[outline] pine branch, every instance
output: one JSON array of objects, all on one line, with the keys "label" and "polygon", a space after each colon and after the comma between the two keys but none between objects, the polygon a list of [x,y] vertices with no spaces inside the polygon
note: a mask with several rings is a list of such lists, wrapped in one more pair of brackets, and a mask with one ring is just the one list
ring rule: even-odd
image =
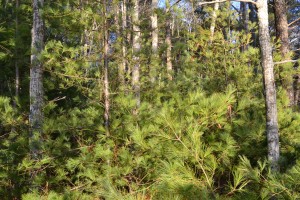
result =
[{"label": "pine branch", "polygon": [[77,79],[90,80],[97,80],[97,78],[91,78],[78,76],[72,75],[63,74],[58,72],[56,72],[49,70],[43,69],[43,71],[46,71],[50,73],[65,77]]},{"label": "pine branch", "polygon": [[5,47],[1,45],[0,44],[0,48],[7,52],[8,53],[12,54],[12,52],[8,49]]}]

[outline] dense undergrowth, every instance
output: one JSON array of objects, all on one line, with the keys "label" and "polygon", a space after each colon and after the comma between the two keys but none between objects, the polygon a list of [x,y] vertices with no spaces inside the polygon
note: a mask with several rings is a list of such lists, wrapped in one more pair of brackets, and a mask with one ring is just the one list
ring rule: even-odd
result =
[{"label": "dense undergrowth", "polygon": [[[141,24],[143,45],[140,53],[141,75],[141,105],[137,114],[133,114],[136,104],[133,96],[130,77],[126,77],[125,85],[121,85],[118,79],[118,68],[121,61],[120,49],[122,42],[118,39],[111,42],[112,54],[109,61],[109,73],[111,106],[109,134],[105,129],[104,123],[103,88],[103,68],[101,42],[102,32],[91,30],[90,36],[94,40],[88,55],[83,51],[87,48],[80,43],[82,32],[90,29],[94,23],[101,24],[104,17],[98,14],[102,5],[91,2],[84,10],[78,9],[73,1],[66,1],[65,5],[47,3],[44,12],[47,27],[45,48],[40,58],[44,64],[44,85],[45,91],[44,122],[42,139],[42,157],[36,161],[31,158],[28,145],[29,127],[28,68],[23,67],[21,71],[23,88],[18,99],[13,98],[9,91],[0,96],[0,199],[21,199],[28,200],[47,199],[51,200],[96,199],[152,200],[241,199],[300,199],[300,114],[297,109],[290,107],[284,84],[291,84],[290,76],[297,71],[288,64],[277,66],[275,72],[276,77],[280,136],[280,172],[271,174],[267,160],[267,143],[265,131],[265,117],[264,94],[259,52],[259,48],[251,46],[251,33],[246,33],[242,30],[233,31],[238,25],[235,21],[237,17],[223,5],[216,23],[216,30],[213,43],[210,41],[209,18],[203,18],[201,25],[193,27],[188,32],[186,27],[178,31],[178,38],[173,39],[173,47],[172,51],[174,68],[173,80],[168,80],[168,75],[165,69],[165,45],[159,47],[159,58],[150,64],[149,60],[150,44],[149,39],[150,33],[146,31],[149,24],[145,16]],[[24,66],[28,66],[30,29],[28,23],[24,23],[20,29],[21,34],[19,39],[24,46],[24,57],[18,62]],[[13,57],[1,54],[0,61],[7,76],[12,76]],[[20,21],[30,21],[30,4],[26,1],[20,9]],[[0,40],[7,44],[13,31],[7,23]],[[184,13],[177,8],[173,18],[183,24]],[[149,79],[149,67],[155,67],[157,75],[154,82]],[[133,65],[130,45],[128,48],[127,61],[130,69]],[[162,27],[164,18],[163,11],[158,9],[159,22]],[[275,60],[282,59],[275,50]],[[249,23],[249,29],[254,30],[256,25]],[[116,27],[110,26],[110,32],[114,33]],[[227,34],[225,27],[233,28]],[[274,49],[278,50],[278,44],[274,42]],[[213,9],[208,7],[205,16]],[[248,45],[246,50],[240,47]],[[161,39],[165,33],[160,33]]]}]

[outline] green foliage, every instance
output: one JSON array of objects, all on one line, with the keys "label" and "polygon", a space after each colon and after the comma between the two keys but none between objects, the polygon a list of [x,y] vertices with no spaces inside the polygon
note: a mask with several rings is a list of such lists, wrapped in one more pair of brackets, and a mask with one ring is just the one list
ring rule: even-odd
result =
[{"label": "green foliage", "polygon": [[[64,1],[46,1],[43,11],[46,27],[45,47],[42,54],[44,77],[45,98],[41,158],[34,160],[28,147],[29,128],[28,123],[29,102],[28,91],[29,86],[30,32],[32,21],[31,1],[22,1],[18,11],[12,1],[1,1],[0,24],[0,63],[1,67],[0,86],[0,196],[4,199],[45,199],[49,200],[98,199],[117,199],[132,200],[165,199],[189,200],[198,199],[269,199],[273,197],[280,199],[300,199],[300,162],[299,158],[300,144],[300,114],[290,107],[285,87],[291,85],[292,75],[297,72],[288,64],[276,65],[275,71],[277,87],[278,115],[280,131],[281,173],[271,173],[267,161],[267,144],[265,132],[265,109],[259,49],[250,45],[253,36],[240,28],[237,13],[230,9],[230,4],[220,4],[213,42],[209,28],[213,6],[207,6],[199,13],[188,13],[189,7],[181,8],[183,4],[174,5],[172,11],[166,14],[162,7],[157,9],[160,41],[158,55],[154,56],[151,52],[151,25],[147,5],[141,9],[141,39],[140,64],[141,104],[137,114],[133,114],[136,104],[131,85],[131,71],[134,64],[130,40],[132,32],[128,16],[128,29],[122,31],[116,22],[122,18],[112,11],[120,1],[109,1],[109,7],[101,1],[62,0]],[[110,94],[110,122],[108,132],[104,126],[103,69],[103,34],[106,28],[110,33],[109,74]],[[171,16],[173,20],[174,30],[172,41],[173,81],[168,80],[165,63],[166,53],[164,21]],[[123,59],[122,49],[124,39],[127,51],[125,57],[128,70],[124,83],[120,83],[118,71]],[[21,79],[19,100],[14,96],[15,60],[19,64]],[[19,18],[18,36],[14,24],[17,11]],[[149,74],[151,68],[155,69],[155,82],[151,81]],[[274,60],[280,62],[281,56],[275,51]],[[255,23],[251,23],[248,28],[256,31]],[[128,15],[132,13],[132,5],[128,3]],[[104,27],[105,20],[109,25]]]}]

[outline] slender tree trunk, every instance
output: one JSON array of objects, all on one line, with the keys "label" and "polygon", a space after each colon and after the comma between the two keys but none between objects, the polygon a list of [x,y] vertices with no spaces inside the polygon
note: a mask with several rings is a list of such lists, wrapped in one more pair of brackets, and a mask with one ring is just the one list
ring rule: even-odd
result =
[{"label": "slender tree trunk", "polygon": [[214,37],[215,28],[217,16],[217,13],[219,9],[219,3],[215,3],[214,5],[214,9],[212,13],[212,19],[210,29],[211,34],[210,37],[210,42],[212,42]]},{"label": "slender tree trunk", "polygon": [[167,13],[166,20],[166,37],[165,41],[167,46],[166,54],[166,58],[167,70],[168,79],[171,80],[173,79],[172,72],[173,74],[172,58],[172,49],[171,32],[171,19],[170,8],[170,4],[169,0],[166,0],[166,15]]},{"label": "slender tree trunk", "polygon": [[274,0],[275,17],[276,31],[276,36],[281,42],[280,51],[284,59],[290,59],[286,56],[288,56],[289,50],[289,41],[288,28],[287,13],[285,0]]},{"label": "slender tree trunk", "polygon": [[[256,7],[251,3],[248,4],[250,12],[249,13],[249,19],[251,22],[252,23],[256,23],[257,21]],[[251,29],[250,31],[251,31],[252,44],[250,44],[254,47],[258,47],[257,36],[255,32],[255,29]]]},{"label": "slender tree trunk", "polygon": [[[108,36],[108,30],[105,30],[104,43],[104,97],[105,111],[104,115],[105,123],[105,127],[107,135],[109,135],[110,113],[110,101],[109,86],[108,69],[109,65],[108,56],[109,51]],[[105,29],[107,29],[107,26],[105,26]]]},{"label": "slender tree trunk", "polygon": [[41,61],[39,57],[44,47],[44,23],[41,15],[41,11],[43,7],[44,0],[33,0],[33,23],[32,32],[31,55],[30,82],[30,113],[29,117],[30,127],[30,132],[29,143],[31,154],[33,159],[37,159],[40,157],[40,153],[42,140],[41,133],[42,135],[43,117],[43,110],[42,112],[44,102],[43,99],[43,66]]},{"label": "slender tree trunk", "polygon": [[132,85],[135,98],[136,102],[136,106],[135,115],[137,112],[137,110],[140,106],[140,60],[139,56],[140,48],[140,37],[139,18],[139,1],[137,0],[132,0],[133,6],[132,20],[133,26],[133,61],[134,65],[132,71]]},{"label": "slender tree trunk", "polygon": [[278,125],[277,112],[276,91],[274,77],[274,66],[272,54],[272,47],[270,41],[269,27],[268,14],[268,8],[266,0],[258,0],[257,2],[259,25],[259,37],[261,52],[262,62],[264,81],[265,94],[266,116],[266,128],[268,144],[268,157],[272,171],[278,171],[279,169],[278,160],[279,162],[279,136]]},{"label": "slender tree trunk", "polygon": [[120,35],[120,20],[119,22],[120,13],[119,0],[118,0],[114,3],[113,8],[114,6],[114,14],[115,12],[114,19],[114,23],[116,27],[115,32],[116,30],[116,37],[119,37]]},{"label": "slender tree trunk", "polygon": [[300,104],[299,98],[300,96],[300,87],[299,89],[300,84],[300,80],[299,75],[295,75],[294,78],[295,80],[293,84],[294,92],[294,102],[297,107],[298,105],[298,109]]},{"label": "slender tree trunk", "polygon": [[158,0],[152,0],[152,14],[151,19],[152,37],[152,53],[150,71],[150,78],[152,83],[156,82],[155,81],[156,71],[156,64],[158,60],[158,20],[156,11],[158,4]]},{"label": "slender tree trunk", "polygon": [[105,109],[104,114],[104,118],[105,128],[107,136],[109,136],[109,132],[110,116],[110,103],[109,84],[108,72],[109,62],[108,58],[109,50],[109,29],[107,19],[107,4],[106,0],[104,0],[103,10],[104,12],[103,17],[104,15],[104,36],[103,41],[104,53],[103,57],[104,57],[104,99],[104,107]]},{"label": "slender tree trunk", "polygon": [[[121,37],[122,38],[121,32],[123,29],[122,24],[120,27],[120,19],[119,21],[120,13],[120,9],[122,14],[122,10],[123,2],[121,2],[121,8],[120,6],[120,2],[119,0],[115,0],[114,2],[113,0],[113,7],[115,15],[114,15],[115,33],[117,38]],[[121,83],[121,87],[125,86],[124,85],[124,78],[123,61],[124,63],[123,58],[121,58],[121,62],[118,64],[120,64],[118,68],[118,74],[119,82]],[[122,56],[123,54],[123,49],[122,50],[121,48]],[[121,43],[122,48],[124,48],[123,47]]]},{"label": "slender tree trunk", "polygon": [[[242,27],[245,32],[246,35],[248,35],[249,31],[249,27],[248,25],[249,21],[249,17],[247,3],[243,2],[240,3],[241,8],[242,20],[243,24]],[[248,44],[244,44],[246,45],[243,45],[242,50],[243,51],[247,50],[248,48]]]},{"label": "slender tree trunk", "polygon": [[[127,21],[127,25],[126,29],[128,30],[126,33],[125,31],[126,37],[125,42],[127,50],[127,54],[130,51],[133,55],[133,48],[131,48],[133,43],[133,38],[134,34],[133,31],[128,31],[131,30],[133,30],[133,23],[132,14],[127,14],[127,18],[126,16]],[[129,83],[128,84],[132,83],[132,76],[133,70],[131,65],[129,65],[128,59],[126,59],[127,65],[126,63],[125,77],[126,77],[125,81]],[[127,13],[131,12],[132,11],[132,7],[131,4],[134,3],[130,0],[125,0],[128,2],[127,7]]]},{"label": "slender tree trunk", "polygon": [[16,5],[15,10],[16,8],[15,14],[16,12],[15,21],[15,41],[16,39],[15,46],[15,95],[14,106],[16,107],[18,99],[19,99],[19,94],[20,82],[19,65],[19,53],[18,49],[19,39],[19,21],[18,17],[19,9],[19,0],[16,0]]},{"label": "slender tree trunk", "polygon": [[[283,60],[288,60],[290,59],[289,54],[289,40],[288,29],[287,12],[285,0],[274,0],[275,17],[276,37],[278,41],[279,39],[281,43],[280,50]],[[284,83],[284,88],[286,89],[290,102],[290,106],[291,106],[295,105],[294,98],[293,83]]]},{"label": "slender tree trunk", "polygon": [[[80,41],[83,46],[82,49],[82,57],[86,58],[88,56],[89,44],[90,40],[89,42],[89,32],[87,28],[88,27],[85,27],[83,32],[81,36],[81,41]],[[80,7],[79,7],[81,15],[82,14],[83,14],[85,7],[86,9],[87,2],[83,2],[82,0],[80,2]],[[87,69],[86,72],[87,74]]]},{"label": "slender tree trunk", "polygon": [[124,88],[125,84],[126,66],[127,66],[126,61],[127,47],[126,49],[127,44],[126,43],[127,37],[126,33],[127,25],[127,11],[126,0],[123,0],[121,3],[122,22],[122,58],[122,62],[119,69],[119,76],[120,82]]}]

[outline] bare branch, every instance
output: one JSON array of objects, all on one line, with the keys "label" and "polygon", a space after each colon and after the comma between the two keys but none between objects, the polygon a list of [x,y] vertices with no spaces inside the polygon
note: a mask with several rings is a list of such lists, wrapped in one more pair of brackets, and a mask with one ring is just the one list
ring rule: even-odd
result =
[{"label": "bare branch", "polygon": [[231,5],[237,13],[238,12],[240,11],[233,5]]},{"label": "bare branch", "polygon": [[290,26],[295,23],[299,21],[300,19],[300,17],[288,24],[288,26]]},{"label": "bare branch", "polygon": [[[199,1],[198,6],[212,4],[225,2],[229,1],[242,2],[251,3],[255,5],[256,5],[258,4],[254,1],[252,0],[219,0],[219,1],[217,0],[216,1],[206,2],[200,2]],[[172,5],[171,5],[168,11],[168,13],[171,9],[173,7],[177,4],[183,0],[178,0]]]},{"label": "bare branch", "polygon": [[[198,4],[199,6],[203,5],[212,4],[226,2],[231,0],[220,0],[219,1],[217,0],[216,1],[206,2],[199,2]],[[251,0],[232,0],[233,1],[238,2],[242,2],[251,3],[255,5],[257,5],[257,3],[255,1]]]},{"label": "bare branch", "polygon": [[170,12],[172,7],[173,7],[182,1],[183,0],[178,0],[173,4],[171,5],[167,11],[167,13]]},{"label": "bare branch", "polygon": [[297,62],[299,61],[297,60],[286,60],[284,61],[274,62],[274,64],[282,64],[292,62],[292,63]]},{"label": "bare branch", "polygon": [[51,102],[55,102],[66,99],[66,96],[62,97],[56,97],[55,99],[48,101]]},{"label": "bare branch", "polygon": [[177,0],[174,4],[170,6],[170,9],[180,2],[182,0]]}]

